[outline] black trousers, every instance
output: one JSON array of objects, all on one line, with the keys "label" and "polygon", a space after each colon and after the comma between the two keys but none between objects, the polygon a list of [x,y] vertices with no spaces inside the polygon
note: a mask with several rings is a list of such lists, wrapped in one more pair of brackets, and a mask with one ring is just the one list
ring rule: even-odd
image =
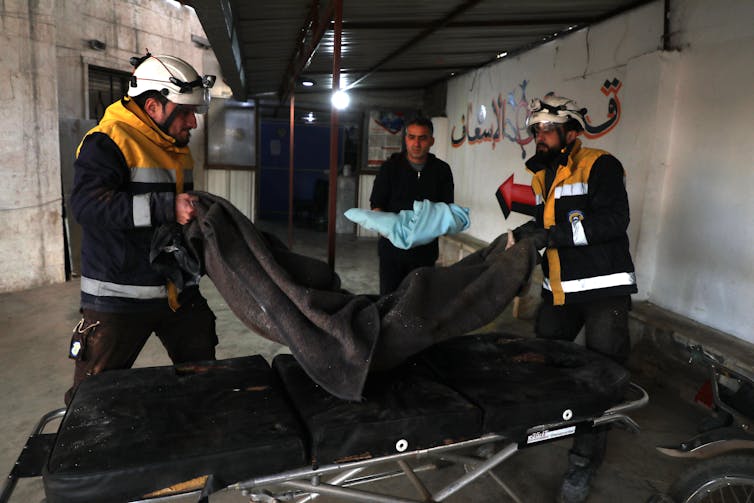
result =
[{"label": "black trousers", "polygon": [[384,295],[395,291],[406,276],[419,267],[432,267],[438,259],[438,246],[436,242],[406,250],[400,249],[394,246],[386,239],[381,237],[378,242],[379,266],[380,294]]},{"label": "black trousers", "polygon": [[215,316],[203,297],[197,296],[174,312],[166,305],[164,310],[153,312],[119,313],[101,312],[83,309],[83,318],[73,333],[71,348],[77,341],[73,386],[65,393],[65,404],[69,404],[78,385],[87,377],[109,370],[131,368],[153,331],[160,340],[174,364],[215,359],[215,347],[218,341],[215,326]]},{"label": "black trousers", "polygon": [[[587,348],[610,358],[620,364],[624,364],[630,352],[630,342],[628,326],[628,315],[631,305],[631,299],[628,295],[601,299],[587,303],[556,306],[542,302],[538,312],[535,327],[536,336],[541,338],[573,341],[583,327],[585,331],[585,343]],[[570,466],[594,470],[601,464],[605,454],[607,439],[607,428],[603,426],[594,429],[587,433],[575,435],[569,458]]]},{"label": "black trousers", "polygon": [[621,364],[625,363],[630,351],[630,343],[628,327],[628,315],[631,305],[630,296],[619,296],[595,300],[591,302],[558,306],[554,306],[545,302],[541,303],[537,316],[535,327],[536,336],[541,338],[573,341],[583,327],[585,331],[585,342],[587,348],[603,355]]}]

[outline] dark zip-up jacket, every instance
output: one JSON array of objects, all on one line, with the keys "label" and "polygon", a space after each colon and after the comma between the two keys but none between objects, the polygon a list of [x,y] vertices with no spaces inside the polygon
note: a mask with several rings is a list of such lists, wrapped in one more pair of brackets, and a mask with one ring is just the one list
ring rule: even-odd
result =
[{"label": "dark zip-up jacket", "polygon": [[637,293],[636,279],[626,231],[629,223],[629,207],[625,184],[625,172],[620,162],[608,152],[584,147],[578,139],[563,150],[554,167],[549,168],[551,177],[547,177],[548,166],[538,161],[536,156],[527,161],[527,169],[533,173],[532,187],[536,197],[536,223],[549,230],[548,244],[542,264],[544,276],[543,296],[555,305],[588,301],[597,298]]},{"label": "dark zip-up jacket", "polygon": [[[398,213],[402,210],[412,210],[414,201],[427,199],[433,202],[444,202],[449,204],[454,202],[454,186],[452,172],[449,165],[430,153],[421,172],[417,172],[408,161],[405,152],[394,154],[383,163],[375,179],[370,199],[371,208],[379,208],[384,211]],[[432,261],[436,260],[439,254],[438,240],[407,250],[402,250],[392,245],[386,238],[380,237],[380,253],[409,254],[418,257],[424,257]]]},{"label": "dark zip-up jacket", "polygon": [[[83,308],[111,312],[122,312],[164,309],[168,307],[165,277],[151,267],[149,261],[150,247],[154,228],[165,223],[175,222],[175,194],[193,188],[193,161],[188,147],[177,147],[173,138],[162,132],[143,110],[127,97],[108,107],[100,123],[87,134],[78,148],[71,202],[72,213],[83,228],[82,253],[81,302]],[[186,284],[178,300],[183,303],[198,292],[198,286]]]}]

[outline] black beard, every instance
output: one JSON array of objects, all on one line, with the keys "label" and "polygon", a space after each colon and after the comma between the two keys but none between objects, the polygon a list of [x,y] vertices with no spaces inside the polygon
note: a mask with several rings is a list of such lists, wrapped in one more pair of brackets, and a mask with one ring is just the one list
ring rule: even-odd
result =
[{"label": "black beard", "polygon": [[[551,148],[545,144],[541,143],[537,145],[537,149],[535,154],[533,158],[539,163],[547,164],[548,165],[553,163],[558,157],[560,153],[560,148]],[[544,151],[539,149],[540,145],[545,147]]]},{"label": "black beard", "polygon": [[175,146],[179,147],[183,147],[187,146],[190,140],[190,136],[184,140],[181,140],[177,138],[173,137],[175,141],[174,144]]}]

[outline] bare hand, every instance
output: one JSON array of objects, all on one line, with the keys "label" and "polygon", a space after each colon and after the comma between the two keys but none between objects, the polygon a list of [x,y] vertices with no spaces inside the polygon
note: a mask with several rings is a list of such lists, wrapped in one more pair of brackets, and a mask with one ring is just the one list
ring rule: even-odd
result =
[{"label": "bare hand", "polygon": [[516,241],[514,237],[513,232],[510,228],[507,232],[507,240],[505,250],[507,250],[510,248],[515,245]]},{"label": "bare hand", "polygon": [[192,220],[195,215],[195,209],[194,205],[198,198],[194,196],[184,193],[175,195],[175,214],[177,223],[184,225]]}]

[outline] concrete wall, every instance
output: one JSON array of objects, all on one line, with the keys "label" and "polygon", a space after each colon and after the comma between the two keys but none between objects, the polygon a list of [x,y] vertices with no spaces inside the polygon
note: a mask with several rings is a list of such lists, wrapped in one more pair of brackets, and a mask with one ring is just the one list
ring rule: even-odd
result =
[{"label": "concrete wall", "polygon": [[[0,129],[0,268],[0,292],[17,290],[65,280],[60,151],[71,152],[71,145],[61,146],[58,133],[59,123],[69,124],[87,118],[87,85],[88,64],[130,72],[129,58],[149,50],[154,54],[167,53],[181,57],[192,63],[201,74],[207,51],[191,43],[191,34],[205,37],[194,10],[171,0],[132,1],[126,0],[89,1],[85,0],[7,0],[0,3],[0,34],[2,66],[6,74],[5,85],[0,86],[0,113],[3,119]],[[200,117],[200,128],[194,133],[191,145],[198,167],[204,163],[203,121]],[[91,38],[105,42],[106,50],[98,51],[90,48],[88,42]],[[71,177],[70,170],[66,170],[63,177]],[[196,180],[204,180],[199,172]]]},{"label": "concrete wall", "polygon": [[58,146],[58,110],[56,54],[56,26],[54,4],[46,1],[31,2],[10,0],[0,3],[0,55],[4,76],[0,91],[0,239],[0,291],[15,290],[64,280],[64,259],[61,186]]},{"label": "concrete wall", "polygon": [[754,49],[754,3],[746,0],[688,0],[670,3],[671,41],[677,51],[662,51],[663,1],[654,2],[592,27],[552,41],[521,55],[450,81],[447,104],[451,147],[447,158],[454,170],[457,203],[471,208],[471,235],[487,241],[527,220],[527,216],[512,212],[506,221],[494,197],[494,188],[513,174],[515,184],[528,185],[531,179],[522,162],[535,152],[524,126],[527,100],[551,91],[574,98],[588,109],[592,132],[584,140],[587,145],[612,151],[625,165],[632,216],[629,232],[641,292],[636,296],[753,343],[750,327],[754,325],[754,250],[754,202],[749,195],[754,188],[753,151],[749,123],[753,107],[751,54]]}]

